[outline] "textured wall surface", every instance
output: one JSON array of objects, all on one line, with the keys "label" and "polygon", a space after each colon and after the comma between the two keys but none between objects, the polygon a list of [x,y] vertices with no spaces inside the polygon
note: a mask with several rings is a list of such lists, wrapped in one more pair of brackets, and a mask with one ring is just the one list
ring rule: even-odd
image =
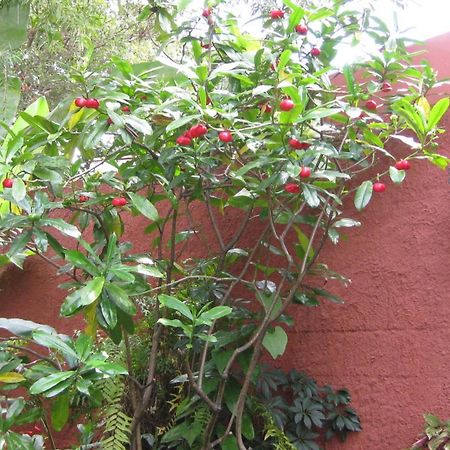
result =
[{"label": "textured wall surface", "polygon": [[[402,450],[412,443],[422,427],[422,412],[431,411],[450,418],[450,264],[450,188],[448,174],[423,162],[414,162],[405,182],[400,187],[389,184],[385,194],[376,194],[368,209],[356,215],[363,225],[348,232],[348,240],[342,240],[337,248],[329,243],[322,258],[333,269],[353,279],[348,288],[336,287],[336,291],[346,299],[346,305],[325,304],[315,309],[306,308],[291,310],[298,322],[290,334],[290,342],[286,357],[277,363],[286,368],[295,367],[317,378],[319,382],[348,387],[353,395],[353,405],[361,415],[364,431],[343,444],[327,444],[326,450]],[[0,317],[17,317],[54,324],[60,331],[68,331],[78,323],[59,318],[59,308],[65,293],[56,287],[62,280],[54,275],[53,270],[35,258],[25,264],[25,273],[13,268],[7,268],[0,281]],[[442,77],[450,75],[450,58],[442,58],[450,44],[450,34],[429,40],[427,57]],[[442,138],[441,152],[449,156],[450,134]],[[130,236],[139,234],[145,224],[133,221]],[[145,249],[147,241],[136,242],[138,248]],[[231,230],[233,230],[233,218],[226,218]],[[450,116],[446,121],[446,128],[450,131]],[[205,230],[205,238],[215,240]]]}]

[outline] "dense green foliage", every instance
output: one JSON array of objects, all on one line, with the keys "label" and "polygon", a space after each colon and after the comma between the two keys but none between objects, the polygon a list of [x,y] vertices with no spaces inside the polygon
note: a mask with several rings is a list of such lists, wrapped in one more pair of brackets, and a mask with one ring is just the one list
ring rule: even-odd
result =
[{"label": "dense green foliage", "polygon": [[[167,8],[148,5],[140,11],[140,21],[153,20],[162,46],[153,60],[134,63],[116,56],[98,72],[81,65],[71,78],[79,84],[77,96],[63,97],[53,109],[42,96],[16,117],[2,122],[5,135],[0,149],[2,262],[22,267],[27,257],[40,258],[55,269],[67,294],[61,306],[62,317],[82,316],[86,327],[73,337],[62,335],[50,327],[14,319],[1,319],[0,326],[13,336],[2,342],[0,376],[4,389],[26,388],[30,396],[1,418],[0,448],[56,448],[51,434],[73,422],[82,423],[79,444],[118,449],[225,449],[269,448],[318,450],[320,438],[342,437],[361,428],[347,391],[320,387],[300,373],[266,372],[260,361],[265,353],[274,359],[284,354],[288,344],[287,331],[303,308],[318,306],[321,300],[343,301],[323,287],[328,280],[348,281],[321,260],[321,251],[327,239],[338,245],[343,229],[360,225],[351,212],[367,207],[372,197],[402,182],[410,165],[423,158],[445,169],[449,160],[436,152],[439,123],[450,104],[446,98],[431,106],[425,96],[437,84],[436,75],[426,62],[415,65],[405,46],[370,9],[358,9],[353,1],[338,0],[298,4],[285,0],[283,9],[265,10],[254,22],[254,37],[224,2],[213,8],[181,14],[188,2]],[[342,44],[357,45],[361,35],[370,37],[378,48],[368,60],[336,69],[333,61]],[[42,420],[45,444],[38,433],[20,434],[16,425]],[[95,36],[97,17],[89,23]]]}]

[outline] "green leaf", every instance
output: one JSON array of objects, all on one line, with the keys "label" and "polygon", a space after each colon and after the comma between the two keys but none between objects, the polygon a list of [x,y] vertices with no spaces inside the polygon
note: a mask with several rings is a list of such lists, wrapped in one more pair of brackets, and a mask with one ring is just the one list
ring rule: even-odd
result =
[{"label": "green leaf", "polygon": [[13,185],[11,190],[12,196],[16,202],[19,202],[23,200],[26,196],[26,188],[25,184],[21,178],[16,178],[14,181]]},{"label": "green leaf", "polygon": [[155,267],[151,266],[142,264],[139,264],[133,267],[132,266],[132,270],[142,275],[147,276],[158,278],[162,278],[165,276]]},{"label": "green leaf", "polygon": [[0,383],[10,384],[14,384],[19,383],[26,380],[24,376],[16,372],[6,372],[1,374],[0,375]]},{"label": "green leaf", "polygon": [[314,187],[304,184],[302,184],[303,195],[306,202],[310,207],[315,208],[319,206],[320,204],[320,198],[318,195],[317,191]]},{"label": "green leaf", "polygon": [[75,266],[84,270],[90,274],[90,275],[95,276],[99,274],[99,270],[84,254],[79,251],[75,250],[65,250],[65,259],[69,262]]},{"label": "green leaf", "polygon": [[149,219],[153,221],[157,221],[159,219],[159,215],[157,210],[153,204],[150,201],[143,197],[133,193],[128,193],[129,196],[135,208],[142,214]]},{"label": "green leaf", "polygon": [[263,345],[266,349],[271,355],[273,359],[275,359],[280,356],[284,354],[288,341],[288,337],[284,329],[280,326],[276,326],[273,330],[269,330],[264,337],[263,341]]},{"label": "green leaf", "polygon": [[131,116],[127,116],[123,117],[123,121],[128,125],[130,126],[137,131],[142,133],[145,135],[151,135],[153,131],[151,125],[147,122],[144,120],[134,116],[130,115]]},{"label": "green leaf", "polygon": [[305,115],[301,117],[300,116],[299,122],[303,122],[314,119],[319,119],[331,116],[340,112],[341,112],[341,108],[317,108],[313,110],[311,110]]},{"label": "green leaf", "polygon": [[232,308],[231,308],[227,306],[218,306],[206,311],[199,316],[197,320],[201,322],[210,323],[214,320],[224,317],[228,315],[232,312]]},{"label": "green leaf", "polygon": [[357,221],[353,219],[345,218],[344,218],[337,221],[333,224],[333,227],[337,228],[344,227],[357,227],[361,226],[361,222]]},{"label": "green leaf", "polygon": [[183,328],[184,326],[184,325],[180,320],[176,319],[170,319],[162,318],[158,320],[158,323],[161,323],[162,325],[171,327],[176,328]]},{"label": "green leaf", "polygon": [[40,330],[45,332],[49,334],[56,334],[56,330],[48,325],[44,325],[36,323],[31,321],[15,318],[14,319],[0,318],[0,328],[5,329],[16,336],[29,337],[31,336],[33,331]]},{"label": "green leaf", "polygon": [[449,107],[450,102],[449,98],[442,98],[434,105],[430,112],[427,125],[427,131],[431,131],[437,126]]},{"label": "green leaf", "polygon": [[279,57],[279,60],[277,66],[277,71],[280,71],[286,66],[289,61],[292,51],[288,49],[287,49],[283,51]]},{"label": "green leaf", "polygon": [[56,387],[61,383],[72,378],[76,377],[76,371],[67,371],[65,372],[59,372],[40,379],[33,384],[30,388],[30,393],[33,395],[44,394],[48,391]]},{"label": "green leaf", "polygon": [[51,419],[53,428],[57,431],[60,432],[67,422],[69,417],[70,405],[70,395],[66,393],[66,394],[58,396],[54,402],[51,411]]},{"label": "green leaf", "polygon": [[86,366],[94,368],[103,373],[110,376],[123,375],[127,375],[128,371],[123,367],[119,364],[113,363],[106,361],[97,359],[94,359],[87,361]]},{"label": "green leaf", "polygon": [[244,414],[242,418],[242,433],[244,437],[250,440],[254,440],[255,434],[254,429],[251,417],[247,414]]},{"label": "green leaf", "polygon": [[7,257],[11,259],[18,254],[23,252],[24,249],[30,240],[32,235],[31,229],[23,232],[15,238],[11,245],[7,254]]},{"label": "green leaf", "polygon": [[372,182],[367,180],[362,183],[358,188],[355,195],[354,202],[356,209],[361,210],[365,208],[369,203],[372,196],[373,186]]},{"label": "green leaf", "polygon": [[170,132],[179,128],[190,122],[192,122],[200,118],[201,117],[200,113],[195,115],[185,116],[171,122],[166,128],[166,132]]},{"label": "green leaf", "polygon": [[32,333],[32,337],[34,341],[40,345],[56,350],[62,353],[66,357],[70,357],[76,360],[79,359],[78,355],[75,350],[56,335],[47,333],[41,330],[37,330]]},{"label": "green leaf", "polygon": [[116,306],[127,314],[131,316],[135,315],[137,311],[136,307],[133,302],[129,298],[127,292],[122,288],[116,284],[112,283],[107,283],[105,287],[109,297]]},{"label": "green leaf", "polygon": [[74,346],[79,360],[81,361],[85,361],[90,354],[92,349],[92,338],[89,336],[83,333],[82,332],[75,342]]},{"label": "green leaf", "polygon": [[222,450],[238,450],[238,448],[237,439],[231,434],[225,438],[221,445]]},{"label": "green leaf", "polygon": [[259,85],[253,89],[252,94],[253,96],[257,96],[263,93],[270,91],[274,87],[271,85]]},{"label": "green leaf", "polygon": [[406,172],[403,170],[399,170],[392,166],[390,166],[389,171],[390,177],[393,182],[399,184],[404,180],[406,176]]},{"label": "green leaf", "polygon": [[166,307],[177,311],[190,320],[193,321],[193,316],[188,306],[181,301],[174,297],[164,294],[160,294],[158,298],[161,304]]},{"label": "green leaf", "polygon": [[81,307],[89,305],[93,303],[100,295],[102,291],[105,282],[105,278],[101,276],[94,278],[87,283],[84,287],[73,292],[66,297],[61,308],[61,314],[64,316],[69,316],[73,314]]},{"label": "green leaf", "polygon": [[72,237],[77,239],[81,237],[81,233],[76,226],[69,224],[62,219],[55,219],[47,218],[39,221],[39,226],[43,227],[48,226],[52,227],[56,229],[65,235]]}]

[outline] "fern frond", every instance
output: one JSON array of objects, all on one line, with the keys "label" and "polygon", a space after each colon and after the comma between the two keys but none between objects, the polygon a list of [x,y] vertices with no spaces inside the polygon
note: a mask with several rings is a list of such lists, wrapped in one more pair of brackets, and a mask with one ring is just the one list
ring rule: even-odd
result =
[{"label": "fern frond", "polygon": [[102,450],[126,450],[127,446],[130,442],[130,432],[132,420],[128,415],[123,412],[122,407],[122,401],[124,394],[125,386],[123,378],[116,377],[113,379],[107,379],[103,385],[102,390],[105,402],[105,407],[102,411],[102,419],[104,423],[104,429],[101,444]]}]

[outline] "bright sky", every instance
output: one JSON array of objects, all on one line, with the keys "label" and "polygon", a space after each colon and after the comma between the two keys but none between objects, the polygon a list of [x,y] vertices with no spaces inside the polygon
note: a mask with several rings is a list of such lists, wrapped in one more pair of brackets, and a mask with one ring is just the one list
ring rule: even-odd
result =
[{"label": "bright sky", "polygon": [[[399,13],[398,18],[400,29],[405,29],[410,28],[410,31],[405,34],[409,37],[425,40],[431,37],[450,32],[450,0],[409,0],[410,5]],[[377,14],[381,15],[387,22],[392,16],[392,4],[389,6],[389,0],[377,0]]]}]

